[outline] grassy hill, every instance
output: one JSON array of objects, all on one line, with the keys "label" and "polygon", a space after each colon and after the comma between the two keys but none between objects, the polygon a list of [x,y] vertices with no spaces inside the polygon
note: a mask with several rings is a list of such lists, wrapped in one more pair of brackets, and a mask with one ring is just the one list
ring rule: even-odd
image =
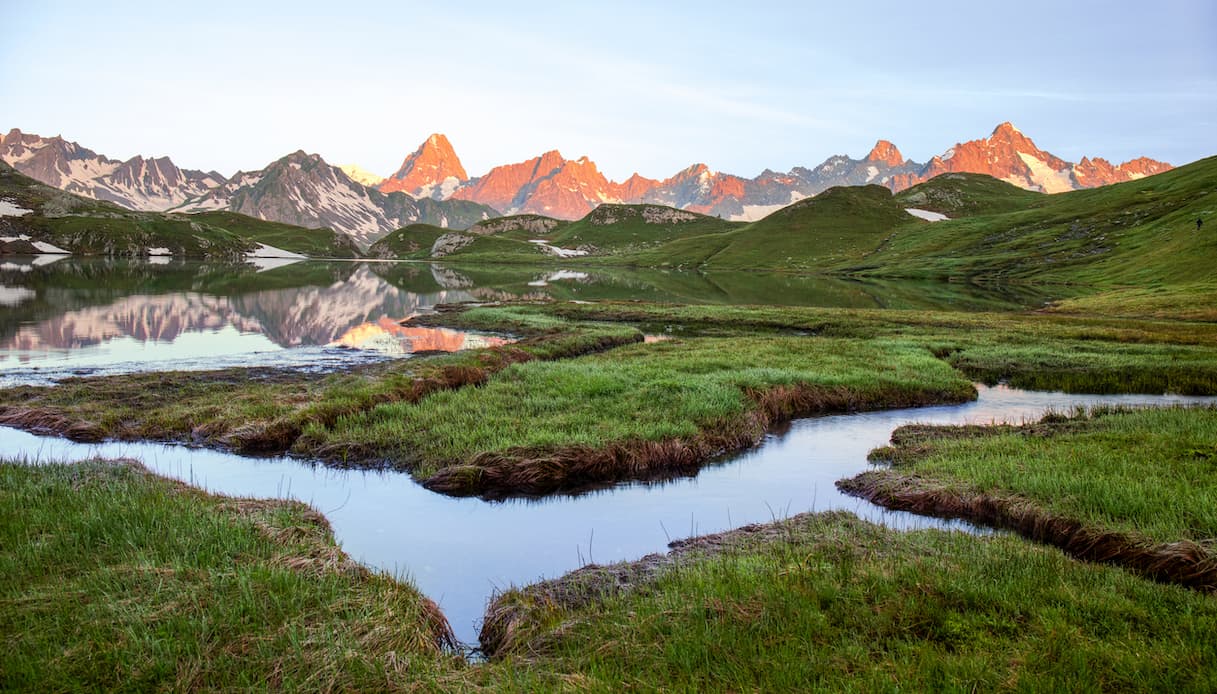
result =
[{"label": "grassy hill", "polygon": [[11,242],[3,245],[9,253],[37,252],[32,242],[44,242],[77,255],[143,256],[152,248],[166,248],[174,257],[240,259],[263,243],[285,250],[311,256],[347,258],[357,257],[357,249],[347,236],[325,229],[310,229],[260,220],[230,212],[209,212],[190,215],[132,211],[107,202],[84,198],[40,183],[17,172],[0,161],[0,201],[27,213],[0,215],[0,236],[10,238],[29,237],[29,243]]},{"label": "grassy hill", "polygon": [[538,215],[518,215],[493,219],[478,223],[462,232],[425,225],[412,225],[396,231],[372,245],[368,252],[375,257],[407,259],[439,259],[429,251],[435,241],[445,234],[453,234],[454,238],[467,239],[460,247],[442,254],[443,258],[463,262],[534,262],[559,258],[532,241],[543,241],[549,246],[583,252],[582,258],[600,258],[640,252],[677,239],[720,233],[738,228],[741,224],[660,205],[628,205],[606,204],[598,207],[582,219],[568,222]]},{"label": "grassy hill", "polygon": [[309,229],[289,224],[267,221],[228,211],[213,211],[183,215],[189,219],[212,227],[224,229],[238,236],[282,249],[316,258],[357,258],[360,254],[357,246],[351,238],[345,234],[328,229]]},{"label": "grassy hill", "polygon": [[[1217,295],[1211,267],[1217,258],[1217,165],[1216,156],[1133,182],[1051,195],[1027,191],[981,174],[947,174],[894,195],[879,186],[835,188],[780,210],[763,219],[731,231],[681,238],[638,252],[626,252],[599,262],[712,270],[774,270],[933,280],[1010,281],[1097,287],[1148,287],[1152,293],[1141,301],[1148,311],[1176,312],[1174,296],[1153,297],[1153,287],[1189,285],[1203,296]],[[927,222],[908,213],[910,207],[947,214],[949,221]],[[1195,220],[1210,219],[1206,228],[1197,233]]]},{"label": "grassy hill", "polygon": [[452,230],[428,224],[412,224],[394,231],[373,243],[369,248],[367,254],[371,257],[385,259],[407,259],[424,260],[430,258],[430,250],[437,239]]},{"label": "grassy hill", "polygon": [[1026,190],[984,174],[964,173],[948,173],[904,190],[893,197],[901,207],[927,210],[944,214],[953,219],[957,218],[1017,211],[1039,206],[1050,201],[1051,197],[1039,192]]},{"label": "grassy hill", "polygon": [[710,269],[770,269],[801,271],[814,271],[859,258],[876,248],[896,226],[928,224],[909,215],[894,199],[888,189],[878,186],[832,188],[819,195],[783,208],[756,222],[724,232],[687,237],[635,255],[628,260],[641,265],[701,266]]},{"label": "grassy hill", "polygon": [[723,232],[738,228],[741,224],[670,207],[646,204],[634,205],[605,204],[596,208],[583,218],[559,228],[548,239],[551,244],[565,248],[586,248],[592,256],[640,250],[677,239]]},{"label": "grassy hill", "polygon": [[[1217,156],[1144,179],[1104,187],[1043,196],[1025,209],[896,229],[884,246],[861,261],[859,271],[873,275],[944,279],[971,278],[1084,284],[1097,286],[1175,284],[1210,280],[1217,252]],[[1197,218],[1210,220],[1208,229],[1196,230]]]}]

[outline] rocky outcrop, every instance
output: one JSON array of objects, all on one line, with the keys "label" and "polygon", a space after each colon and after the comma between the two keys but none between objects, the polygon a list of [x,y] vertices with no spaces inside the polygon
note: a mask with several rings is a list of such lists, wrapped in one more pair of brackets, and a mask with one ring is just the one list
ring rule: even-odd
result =
[{"label": "rocky outcrop", "polygon": [[670,207],[655,205],[619,205],[613,204],[600,206],[585,217],[585,221],[589,224],[597,226],[609,226],[633,218],[640,218],[648,224],[676,224],[695,221],[704,216]]},{"label": "rocky outcrop", "polygon": [[544,236],[563,224],[561,220],[539,215],[517,215],[493,219],[477,223],[468,228],[467,233],[481,236],[519,230],[526,231],[533,235]]},{"label": "rocky outcrop", "polygon": [[436,239],[431,249],[430,254],[432,258],[442,258],[470,244],[477,239],[476,237],[468,234],[458,233],[449,233],[443,235]]}]

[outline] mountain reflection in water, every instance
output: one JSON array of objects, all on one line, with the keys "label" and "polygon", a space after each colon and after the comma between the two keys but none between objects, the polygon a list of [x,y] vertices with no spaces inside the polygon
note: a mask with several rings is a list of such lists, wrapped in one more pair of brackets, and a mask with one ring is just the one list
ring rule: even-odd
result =
[{"label": "mountain reflection in water", "polygon": [[400,321],[447,302],[511,300],[642,300],[663,302],[798,305],[835,307],[988,310],[1041,305],[1044,297],[1021,289],[996,289],[934,283],[859,282],[812,276],[586,268],[579,271],[523,266],[446,267],[422,263],[304,262],[259,271],[254,265],[179,261],[157,257],[156,262],[55,256],[52,263],[43,257],[7,258],[0,265],[0,386],[49,382],[67,375],[87,375],[138,370],[199,369],[246,365],[333,368],[354,362],[404,356],[418,351],[466,349],[502,343],[494,338],[451,331],[400,326]]}]

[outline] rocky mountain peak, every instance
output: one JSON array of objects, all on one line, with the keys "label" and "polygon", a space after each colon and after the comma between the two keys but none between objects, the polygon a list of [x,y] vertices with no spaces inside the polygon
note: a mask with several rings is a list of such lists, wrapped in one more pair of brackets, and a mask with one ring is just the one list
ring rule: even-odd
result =
[{"label": "rocky mountain peak", "polygon": [[1022,135],[1021,131],[1009,121],[1005,121],[996,125],[992,133],[992,136],[1017,134]]},{"label": "rocky mountain peak", "polygon": [[903,164],[905,160],[901,153],[895,145],[888,140],[879,139],[864,160],[874,163],[883,163],[890,167],[898,167]]},{"label": "rocky mountain peak", "polygon": [[448,138],[440,133],[433,133],[415,151],[406,157],[398,171],[380,183],[379,188],[382,192],[404,192],[415,197],[448,197],[458,185],[468,181],[468,175]]}]

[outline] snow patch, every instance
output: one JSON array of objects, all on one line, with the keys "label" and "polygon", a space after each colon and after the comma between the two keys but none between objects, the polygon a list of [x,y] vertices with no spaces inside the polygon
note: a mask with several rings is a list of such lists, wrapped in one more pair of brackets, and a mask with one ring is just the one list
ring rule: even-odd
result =
[{"label": "snow patch", "polygon": [[[31,244],[39,253],[57,255],[70,255],[70,251],[62,249],[47,242],[37,241],[31,241]],[[9,243],[19,241],[30,241],[31,237],[25,234],[21,234],[14,237],[0,237],[0,243]]]},{"label": "snow patch", "polygon": [[170,249],[166,247],[156,247],[148,249],[148,256],[169,256],[173,254]]},{"label": "snow patch", "polygon": [[369,187],[374,187],[386,179],[351,163],[346,165],[340,165],[338,168],[342,171],[352,180],[356,182]]},{"label": "snow patch", "polygon": [[32,212],[32,210],[23,208],[18,206],[12,202],[7,200],[0,200],[0,217],[9,216],[13,216],[18,217],[23,216]]},{"label": "snow patch", "polygon": [[47,242],[35,241],[31,243],[40,253],[58,255],[70,255],[70,251],[65,250]]},{"label": "snow patch", "polygon": [[575,271],[570,271],[565,270],[549,273],[541,279],[534,280],[528,283],[529,286],[540,287],[546,286],[550,283],[555,281],[571,279],[578,280],[586,279],[588,277],[587,273]]},{"label": "snow patch", "polygon": [[33,298],[37,295],[34,291],[21,287],[8,287],[0,284],[0,306],[16,306],[25,301]]},{"label": "snow patch", "polygon": [[260,272],[292,264],[304,260],[306,256],[281,249],[265,244],[259,243],[257,249],[246,254],[247,260],[257,267]]},{"label": "snow patch", "polygon": [[586,255],[588,252],[584,250],[562,248],[550,245],[546,240],[529,240],[529,242],[538,245],[542,250],[548,254],[560,257],[574,257]]},{"label": "snow patch", "polygon": [[927,210],[915,208],[905,208],[905,211],[911,215],[930,222],[949,220],[950,218],[944,214]]},{"label": "snow patch", "polygon": [[790,203],[767,205],[743,205],[741,213],[735,214],[728,217],[728,221],[757,221],[789,205],[809,197],[797,191],[790,191]]},{"label": "snow patch", "polygon": [[248,258],[277,258],[306,259],[306,256],[274,247],[263,243],[258,243],[259,248],[246,254]]},{"label": "snow patch", "polygon": [[867,167],[867,174],[866,182],[868,183],[878,176],[879,172],[878,168],[872,165]]},{"label": "snow patch", "polygon": [[1018,152],[1018,156],[1030,170],[1030,178],[1032,182],[1039,185],[1043,192],[1050,193],[1056,193],[1074,190],[1074,186],[1070,176],[1069,169],[1054,170],[1045,162],[1032,155],[1022,152]]},{"label": "snow patch", "polygon": [[300,262],[300,258],[259,257],[258,257],[249,257],[248,261],[256,267],[258,272],[262,272],[286,266]]}]

